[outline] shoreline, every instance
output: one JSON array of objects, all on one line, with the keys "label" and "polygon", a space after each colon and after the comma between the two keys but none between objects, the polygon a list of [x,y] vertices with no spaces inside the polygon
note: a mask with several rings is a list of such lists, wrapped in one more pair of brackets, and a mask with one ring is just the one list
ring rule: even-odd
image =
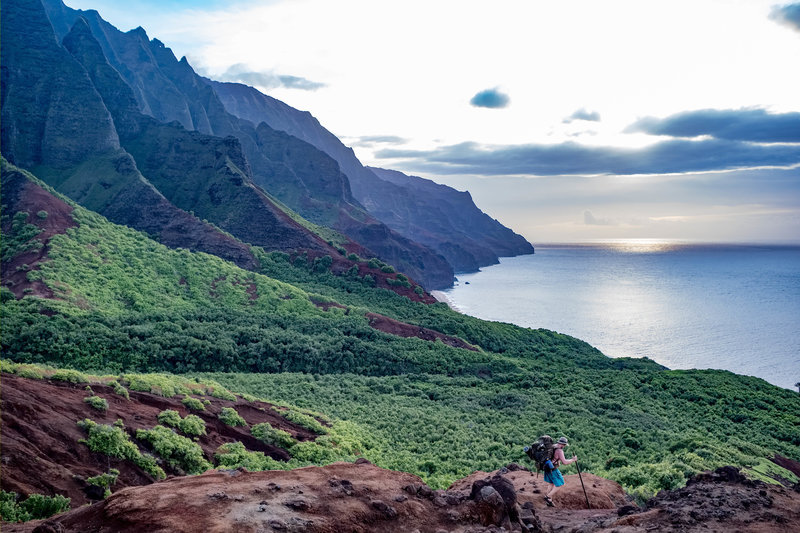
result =
[{"label": "shoreline", "polygon": [[433,290],[428,293],[432,296],[439,302],[446,303],[450,309],[456,312],[463,314],[461,310],[456,306],[454,304],[447,295],[443,291],[437,290]]}]

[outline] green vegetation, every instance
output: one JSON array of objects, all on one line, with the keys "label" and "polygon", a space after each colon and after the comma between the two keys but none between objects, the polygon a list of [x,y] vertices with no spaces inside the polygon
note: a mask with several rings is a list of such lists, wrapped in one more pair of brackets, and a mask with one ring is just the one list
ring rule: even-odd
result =
[{"label": "green vegetation", "polygon": [[213,466],[206,460],[199,445],[187,438],[177,434],[167,427],[158,425],[149,430],[141,429],[137,431],[136,438],[149,442],[152,446],[154,451],[172,467],[181,469],[188,474],[199,474],[209,469]]},{"label": "green vegetation", "polygon": [[245,468],[250,471],[277,470],[283,470],[287,468],[285,463],[280,462],[267,456],[262,452],[255,452],[247,450],[243,443],[238,442],[227,443],[221,446],[215,454],[219,467],[233,469],[241,467]]},{"label": "green vegetation", "polygon": [[205,406],[204,406],[203,402],[198,399],[186,395],[183,399],[182,402],[184,406],[191,410],[201,411],[205,410]]},{"label": "green vegetation", "polygon": [[236,426],[243,426],[247,425],[245,420],[241,417],[235,409],[230,407],[223,407],[220,414],[218,415],[220,420],[227,425],[235,427]]},{"label": "green vegetation", "polygon": [[[4,262],[8,261],[21,254],[31,250],[38,250],[43,247],[43,243],[39,240],[35,238],[42,230],[38,226],[28,223],[29,213],[25,212],[18,212],[13,215],[11,231],[0,240],[0,256]],[[5,220],[7,215],[3,214],[2,218]]]},{"label": "green vegetation", "polygon": [[84,373],[73,370],[67,369],[59,369],[52,373],[49,377],[50,379],[58,381],[63,381],[71,383],[85,383],[90,382],[88,378]]},{"label": "green vegetation", "polygon": [[79,426],[88,432],[88,438],[84,441],[91,451],[130,461],[156,479],[162,479],[166,477],[165,472],[156,463],[155,459],[151,456],[142,454],[136,445],[131,441],[122,424],[119,420],[113,425],[98,424],[89,418],[78,422]]},{"label": "green vegetation", "polygon": [[281,412],[282,416],[288,420],[314,432],[321,435],[327,433],[326,428],[314,417],[294,409],[290,409]]},{"label": "green vegetation", "polygon": [[112,380],[108,382],[108,385],[112,387],[114,391],[114,393],[123,397],[126,399],[130,399],[129,391],[116,380]]},{"label": "green vegetation", "polygon": [[[321,435],[313,442],[296,442],[290,449],[293,459],[282,467],[365,457],[380,466],[413,472],[438,489],[477,469],[493,470],[511,461],[525,462],[521,448],[543,433],[568,435],[584,469],[618,481],[639,498],[680,485],[694,472],[727,464],[745,467],[753,477],[794,479],[788,471],[763,461],[774,453],[800,459],[800,395],[756,379],[719,371],[670,371],[646,359],[610,359],[583,341],[559,333],[484,321],[456,313],[443,304],[424,305],[375,286],[375,280],[353,269],[334,275],[326,259],[253,249],[262,272],[248,272],[209,255],[165,248],[138,232],[110,224],[101,217],[76,206],[73,218],[80,225],[50,239],[49,261],[40,264],[39,277],[58,299],[48,300],[30,294],[18,300],[3,293],[1,346],[4,370],[79,383],[89,379],[81,370],[111,374],[121,386],[171,397],[181,395],[189,408],[200,411],[199,395],[237,400],[232,391],[288,407],[279,413]],[[365,316],[368,311],[458,337],[479,349],[473,352],[415,338],[402,338],[374,330]],[[124,443],[135,447],[121,427],[88,425],[89,439],[127,459],[136,455]],[[241,447],[231,445],[220,451],[227,463],[269,464]],[[157,442],[183,438],[181,449],[194,443],[164,427],[149,436]],[[29,218],[21,216],[7,242],[23,242]],[[368,260],[367,266],[395,274],[393,283],[411,282],[380,261]],[[257,438],[281,440],[264,426],[252,432]],[[206,466],[187,451],[193,471]],[[289,406],[325,413],[330,419],[320,424],[321,417]],[[312,302],[340,303],[323,311]],[[53,370],[34,365],[44,363],[72,370]]]},{"label": "green vegetation", "polygon": [[198,437],[206,434],[206,426],[204,421],[199,417],[195,415],[188,415],[183,419],[178,412],[173,410],[164,410],[158,416],[159,423],[176,428],[189,437]]},{"label": "green vegetation", "polygon": [[44,519],[59,513],[65,512],[70,509],[70,499],[60,495],[51,496],[47,496],[40,494],[31,494],[25,499],[19,502],[17,493],[13,492],[0,491],[0,518],[5,522],[21,522],[38,519]]},{"label": "green vegetation", "polygon": [[[434,487],[442,488],[477,469],[488,471],[513,461],[529,464],[521,449],[541,434],[568,435],[583,469],[620,482],[631,492],[644,498],[661,489],[681,486],[687,477],[703,470],[729,464],[750,467],[753,477],[764,457],[776,452],[796,457],[797,430],[792,427],[800,411],[784,411],[785,405],[800,409],[798,394],[776,388],[760,380],[717,371],[611,371],[577,370],[559,381],[559,393],[530,381],[530,376],[482,378],[425,375],[374,377],[351,375],[316,376],[299,374],[255,375],[241,374],[211,375],[230,387],[259,396],[277,398],[351,422],[370,434],[371,447],[361,450],[364,456],[379,465],[418,474]],[[774,473],[791,480],[793,474],[774,465]],[[729,420],[739,412],[749,414],[734,425]]]},{"label": "green vegetation", "polygon": [[96,409],[100,411],[106,411],[108,407],[108,403],[106,399],[98,396],[93,395],[88,397],[84,398],[84,402]]},{"label": "green vegetation", "polygon": [[267,422],[253,425],[251,429],[251,434],[258,439],[268,444],[287,449],[291,448],[296,442],[294,438],[286,431],[274,428]]},{"label": "green vegetation", "polygon": [[104,498],[111,496],[111,487],[115,484],[120,473],[118,469],[110,468],[108,472],[95,476],[86,479],[87,484],[100,487],[104,489]]}]

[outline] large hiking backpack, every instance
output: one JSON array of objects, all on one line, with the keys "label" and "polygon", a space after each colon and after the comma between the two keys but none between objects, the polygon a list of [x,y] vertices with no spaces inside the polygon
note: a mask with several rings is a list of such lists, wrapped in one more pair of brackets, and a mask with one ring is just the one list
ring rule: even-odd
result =
[{"label": "large hiking backpack", "polygon": [[531,446],[523,448],[531,460],[535,462],[537,471],[551,471],[554,467],[552,461],[554,454],[553,439],[548,435],[541,435]]}]

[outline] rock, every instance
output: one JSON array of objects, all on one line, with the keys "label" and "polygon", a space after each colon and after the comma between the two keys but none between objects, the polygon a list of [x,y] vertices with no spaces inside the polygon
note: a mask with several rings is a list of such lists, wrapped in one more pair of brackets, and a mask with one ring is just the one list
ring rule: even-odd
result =
[{"label": "rock", "polygon": [[311,504],[305,499],[298,498],[296,499],[287,500],[284,505],[298,511],[305,511],[311,509]]},{"label": "rock", "polygon": [[105,492],[104,488],[97,485],[87,485],[83,490],[87,497],[92,500],[100,500],[104,499]]},{"label": "rock", "polygon": [[394,499],[395,502],[399,502],[400,503],[404,502],[408,500],[408,497],[402,494],[397,496]]},{"label": "rock", "polygon": [[355,460],[354,464],[359,465],[372,465],[373,463],[364,458],[359,458]]},{"label": "rock", "polygon": [[31,533],[60,533],[64,532],[64,528],[60,523],[53,521],[46,521],[33,529]]},{"label": "rock", "polygon": [[372,500],[370,503],[371,506],[382,514],[385,518],[390,519],[395,519],[398,515],[396,509],[387,504],[381,500]]},{"label": "rock", "polygon": [[632,505],[625,505],[617,509],[617,513],[620,517],[635,513],[641,510],[639,507]]},{"label": "rock", "polygon": [[485,526],[492,525],[501,526],[507,519],[507,514],[505,504],[501,495],[490,485],[485,485],[478,493],[475,498],[476,508],[481,524]]},{"label": "rock", "polygon": [[418,494],[421,485],[416,483],[413,483],[403,486],[403,490],[414,496]]}]

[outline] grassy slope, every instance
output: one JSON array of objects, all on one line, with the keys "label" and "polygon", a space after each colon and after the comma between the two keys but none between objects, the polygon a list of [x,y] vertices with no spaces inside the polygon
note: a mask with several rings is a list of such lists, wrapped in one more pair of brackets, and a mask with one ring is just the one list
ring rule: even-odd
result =
[{"label": "grassy slope", "polygon": [[[647,360],[611,360],[580,340],[556,333],[482,321],[449,311],[444,305],[415,304],[389,291],[372,289],[359,280],[288,264],[285,254],[270,254],[257,250],[267,276],[244,271],[211,255],[169,249],[132,230],[111,224],[101,217],[76,206],[74,216],[79,226],[51,239],[48,261],[29,274],[52,288],[60,301],[31,297],[3,303],[3,355],[19,362],[44,362],[100,371],[241,372],[212,376],[232,389],[307,407],[350,422],[370,433],[374,443],[363,453],[378,464],[417,473],[439,488],[475,469],[492,469],[522,457],[521,448],[542,433],[569,435],[583,467],[617,480],[641,495],[682,484],[686,476],[701,469],[724,464],[751,465],[763,470],[763,458],[775,452],[800,460],[800,396],[760,380],[717,371],[668,371]],[[363,314],[368,310],[458,336],[483,349],[477,353],[415,339],[398,338],[372,330]],[[338,302],[350,308],[322,311],[311,302],[310,297]]]}]

